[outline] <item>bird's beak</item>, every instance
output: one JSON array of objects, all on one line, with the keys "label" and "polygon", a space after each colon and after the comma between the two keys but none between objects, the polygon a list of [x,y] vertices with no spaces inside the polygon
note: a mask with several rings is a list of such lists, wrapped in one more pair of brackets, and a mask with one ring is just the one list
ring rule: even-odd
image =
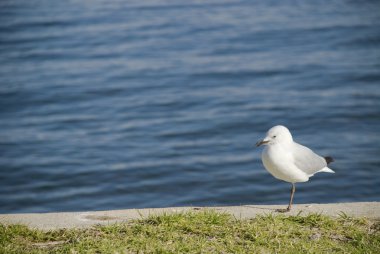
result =
[{"label": "bird's beak", "polygon": [[262,139],[264,140],[259,141],[256,143],[256,147],[258,147],[262,145],[266,144],[270,141],[266,139]]}]

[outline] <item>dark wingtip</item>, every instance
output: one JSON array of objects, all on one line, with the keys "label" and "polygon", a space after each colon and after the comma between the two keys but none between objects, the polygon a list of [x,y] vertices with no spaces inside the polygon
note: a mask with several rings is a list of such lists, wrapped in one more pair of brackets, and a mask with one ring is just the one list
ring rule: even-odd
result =
[{"label": "dark wingtip", "polygon": [[325,159],[327,164],[331,164],[329,163],[334,162],[334,159],[332,157],[328,156],[324,157],[324,159]]}]

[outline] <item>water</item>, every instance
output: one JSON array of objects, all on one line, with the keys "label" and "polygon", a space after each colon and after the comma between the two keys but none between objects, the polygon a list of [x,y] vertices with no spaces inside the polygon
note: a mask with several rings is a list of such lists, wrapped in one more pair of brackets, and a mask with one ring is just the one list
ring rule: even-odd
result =
[{"label": "water", "polygon": [[380,4],[375,1],[230,1],[60,1],[0,1],[0,213],[96,210],[196,205],[285,204],[288,200],[290,184],[276,180],[265,171],[260,160],[261,149],[254,148],[254,143],[265,135],[266,130],[276,124],[283,124],[289,127],[297,141],[312,148],[322,155],[332,155],[336,161],[331,167],[337,174],[318,174],[307,183],[297,184],[296,203],[380,200],[380,28]]}]

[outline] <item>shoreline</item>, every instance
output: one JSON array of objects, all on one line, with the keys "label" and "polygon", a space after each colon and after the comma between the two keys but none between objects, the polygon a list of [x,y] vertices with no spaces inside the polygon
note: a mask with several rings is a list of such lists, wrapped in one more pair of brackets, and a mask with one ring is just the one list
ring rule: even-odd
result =
[{"label": "shoreline", "polygon": [[[71,212],[35,213],[11,214],[0,214],[0,224],[8,225],[11,224],[22,224],[35,229],[50,230],[68,228],[86,228],[100,224],[105,225],[117,223],[122,223],[137,219],[146,218],[150,215],[168,214],[209,209],[219,212],[229,213],[238,219],[248,219],[253,218],[258,215],[272,214],[279,214],[275,210],[279,208],[283,208],[287,205],[243,205],[239,206],[227,206],[205,207],[179,207],[157,208],[132,209],[97,211]],[[351,203],[310,204],[294,204],[291,211],[284,215],[307,215],[311,213],[318,213],[329,216],[335,217],[340,216],[365,217],[369,219],[380,220],[380,202],[355,202]]]}]

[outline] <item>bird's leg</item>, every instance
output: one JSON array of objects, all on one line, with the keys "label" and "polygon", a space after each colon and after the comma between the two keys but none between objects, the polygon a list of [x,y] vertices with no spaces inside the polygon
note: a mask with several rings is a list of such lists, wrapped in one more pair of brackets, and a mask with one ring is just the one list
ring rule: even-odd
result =
[{"label": "bird's leg", "polygon": [[295,185],[296,184],[292,183],[291,195],[289,205],[287,209],[290,211],[293,201],[293,199],[295,191]]},{"label": "bird's leg", "polygon": [[293,182],[292,185],[290,199],[288,207],[285,209],[276,209],[277,212],[283,212],[281,213],[288,212],[292,209],[291,208],[293,201],[293,199],[295,191],[295,185]]}]

